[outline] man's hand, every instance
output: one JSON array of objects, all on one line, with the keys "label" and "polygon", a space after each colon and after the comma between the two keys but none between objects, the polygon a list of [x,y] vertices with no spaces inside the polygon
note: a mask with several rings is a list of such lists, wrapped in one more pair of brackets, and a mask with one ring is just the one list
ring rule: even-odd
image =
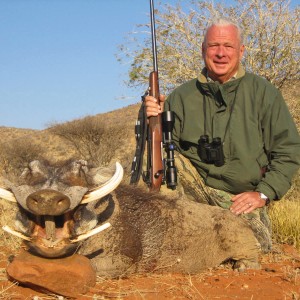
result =
[{"label": "man's hand", "polygon": [[245,192],[240,194],[236,195],[231,199],[233,202],[232,206],[230,207],[230,211],[237,215],[249,213],[258,208],[262,207],[266,205],[266,201],[262,199],[261,200],[260,193],[258,192]]},{"label": "man's hand", "polygon": [[161,113],[163,112],[164,107],[165,95],[160,95],[159,98],[160,103],[158,105],[158,103],[157,99],[151,96],[146,96],[145,99],[146,111],[147,117],[156,116]]}]

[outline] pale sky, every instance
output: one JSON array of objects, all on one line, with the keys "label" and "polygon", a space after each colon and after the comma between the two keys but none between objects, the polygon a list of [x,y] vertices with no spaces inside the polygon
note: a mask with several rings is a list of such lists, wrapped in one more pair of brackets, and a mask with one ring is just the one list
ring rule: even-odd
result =
[{"label": "pale sky", "polygon": [[[0,0],[0,126],[23,128],[42,129],[48,124],[54,122],[64,122],[89,115],[93,115],[117,109],[140,101],[140,96],[145,92],[127,88],[124,83],[127,75],[128,65],[120,65],[115,56],[118,52],[117,46],[123,43],[126,35],[135,29],[135,25],[149,22],[149,0]],[[155,7],[159,8],[158,2],[174,4],[177,0],[155,0]]]}]

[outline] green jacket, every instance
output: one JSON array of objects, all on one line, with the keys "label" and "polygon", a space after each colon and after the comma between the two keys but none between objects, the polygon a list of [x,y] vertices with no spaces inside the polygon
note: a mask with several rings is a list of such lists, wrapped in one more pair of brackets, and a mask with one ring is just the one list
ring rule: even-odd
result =
[{"label": "green jacket", "polygon": [[[268,81],[258,76],[245,72],[241,66],[236,78],[223,84],[216,82],[207,82],[204,69],[200,76],[182,85],[171,93],[165,104],[165,110],[175,111],[175,122],[173,132],[173,138],[179,152],[190,159],[208,186],[235,194],[247,191],[260,191],[272,199],[278,200],[287,192],[291,185],[291,181],[300,164],[300,139],[294,122],[289,112],[281,93]],[[223,149],[226,163],[220,167],[202,162],[198,154],[198,145],[199,137],[204,134],[205,129],[210,138],[220,137],[223,143]],[[265,166],[268,170],[263,176],[262,171]]]}]

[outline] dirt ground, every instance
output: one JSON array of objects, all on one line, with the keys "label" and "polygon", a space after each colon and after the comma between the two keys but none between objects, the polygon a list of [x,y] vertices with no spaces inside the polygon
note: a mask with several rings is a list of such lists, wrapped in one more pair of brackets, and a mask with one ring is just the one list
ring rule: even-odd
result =
[{"label": "dirt ground", "polygon": [[[162,275],[156,274],[149,274],[142,276],[134,276],[129,278],[106,280],[98,277],[96,286],[90,290],[88,294],[84,295],[80,295],[75,299],[84,300],[98,300],[102,299],[135,300],[139,299],[143,300],[200,299],[211,300],[216,299],[229,300],[233,299],[262,300],[300,300],[300,253],[295,248],[285,245],[275,245],[273,252],[262,257],[262,266],[261,270],[250,270],[240,273],[232,270],[229,264],[195,275],[169,274]],[[66,298],[49,293],[45,294],[17,284],[7,280],[5,268],[7,264],[8,254],[3,251],[0,254],[1,260],[0,267],[1,277],[0,275],[1,284],[0,299],[14,300],[21,299],[31,299],[36,300],[57,299],[62,300]]]}]

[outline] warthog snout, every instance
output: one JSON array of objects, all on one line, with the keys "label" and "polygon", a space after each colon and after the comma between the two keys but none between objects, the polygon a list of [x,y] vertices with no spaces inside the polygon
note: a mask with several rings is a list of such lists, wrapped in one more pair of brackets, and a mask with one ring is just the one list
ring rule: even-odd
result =
[{"label": "warthog snout", "polygon": [[69,197],[58,191],[50,189],[43,189],[29,195],[26,200],[27,206],[31,212],[37,215],[48,215],[57,216],[62,214],[68,210],[70,206],[70,201]]}]

